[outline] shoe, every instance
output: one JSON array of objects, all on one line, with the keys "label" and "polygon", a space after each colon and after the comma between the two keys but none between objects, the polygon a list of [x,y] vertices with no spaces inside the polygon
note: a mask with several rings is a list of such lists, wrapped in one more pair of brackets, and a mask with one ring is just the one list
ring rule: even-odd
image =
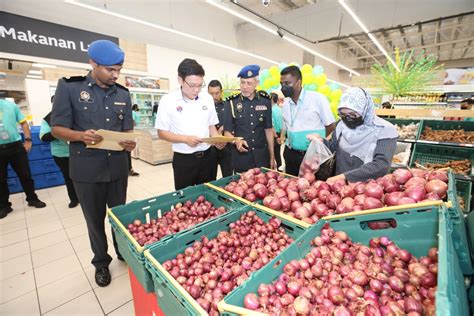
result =
[{"label": "shoe", "polygon": [[71,201],[68,205],[69,208],[74,208],[80,203],[77,201]]},{"label": "shoe", "polygon": [[43,202],[39,200],[36,200],[32,201],[28,201],[28,206],[31,206],[37,208],[42,208],[46,207],[46,203]]},{"label": "shoe", "polygon": [[9,213],[13,211],[14,210],[10,207],[12,206],[6,206],[8,207],[4,207],[0,209],[0,219],[5,218]]},{"label": "shoe", "polygon": [[133,169],[129,171],[129,176],[139,176],[140,175],[137,171],[136,173]]},{"label": "shoe", "polygon": [[104,287],[108,286],[111,282],[111,276],[108,267],[102,267],[104,268],[100,268],[96,269],[95,276],[95,280],[98,286],[103,287]]}]

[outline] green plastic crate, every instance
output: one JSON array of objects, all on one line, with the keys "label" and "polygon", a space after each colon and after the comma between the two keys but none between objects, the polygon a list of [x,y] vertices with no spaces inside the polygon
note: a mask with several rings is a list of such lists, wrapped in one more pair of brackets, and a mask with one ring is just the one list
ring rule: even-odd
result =
[{"label": "green plastic crate", "polygon": [[415,138],[410,138],[400,139],[399,137],[399,141],[414,142],[418,139],[421,132],[422,120],[410,119],[384,119],[391,123],[399,126],[408,125],[412,123],[416,124],[419,123]]},{"label": "green plastic crate", "polygon": [[[294,259],[301,259],[311,250],[310,242],[317,236],[324,225],[329,224],[333,229],[345,231],[354,241],[368,245],[369,239],[383,235],[388,236],[399,246],[408,250],[418,257],[425,256],[430,248],[437,246],[439,250],[438,275],[438,283],[436,297],[436,307],[437,315],[448,316],[469,315],[466,286],[452,242],[449,237],[451,228],[444,207],[431,207],[407,210],[402,212],[376,212],[366,215],[342,217],[322,220],[310,228],[294,243],[262,269],[253,274],[247,281],[224,298],[219,305],[221,314],[228,315],[245,314],[246,310],[242,308],[245,295],[251,292],[256,293],[259,285],[263,283],[270,284],[283,272],[284,265]],[[370,221],[396,220],[397,227],[381,230],[372,230],[367,226]]]},{"label": "green plastic crate", "polygon": [[[154,286],[159,306],[165,315],[201,315],[204,311],[198,304],[171,276],[161,265],[162,262],[175,258],[179,253],[183,253],[185,248],[197,241],[204,235],[211,239],[215,238],[219,232],[224,231],[229,229],[229,224],[238,220],[241,215],[251,210],[255,210],[260,218],[267,222],[272,216],[265,212],[254,208],[250,205],[242,209],[224,215],[213,221],[184,233],[154,245],[145,251],[146,263],[146,267],[153,276]],[[295,240],[303,234],[304,228],[297,225],[284,219],[281,219],[287,233]]]},{"label": "green plastic crate", "polygon": [[471,172],[467,175],[461,175],[463,178],[470,179],[470,177],[473,173],[474,163],[474,148],[437,145],[418,143],[416,143],[414,148],[410,162],[410,167],[415,167],[415,162],[418,161],[421,165],[425,165],[428,163],[445,163],[452,160],[462,160],[469,159],[471,162]]},{"label": "green plastic crate", "polygon": [[[474,121],[454,121],[432,120],[423,120],[419,132],[419,137],[416,139],[420,142],[434,142],[432,141],[422,139],[422,134],[426,127],[430,127],[433,130],[458,130],[462,129],[468,132],[474,132]],[[439,142],[441,143],[453,145],[459,145],[459,143],[449,142]],[[469,145],[474,146],[474,144],[472,143]]]},{"label": "green plastic crate", "polygon": [[[149,213],[151,219],[158,217],[157,210],[161,210],[161,214],[163,215],[170,211],[170,207],[177,203],[189,200],[195,201],[198,196],[202,195],[217,207],[224,206],[228,211],[232,211],[243,208],[246,205],[239,201],[237,201],[222,193],[203,185],[199,185],[182,190],[147,199],[139,201],[134,201],[130,203],[112,208],[109,212],[109,218],[111,225],[114,230],[120,253],[130,267],[144,289],[148,292],[153,292],[153,282],[149,274],[144,265],[144,258],[143,251],[152,245],[141,246],[136,242],[126,228],[128,224],[132,223],[136,218],[146,223],[146,214]],[[163,241],[173,236],[169,235],[157,242]],[[178,233],[182,233],[193,228],[191,227]],[[208,222],[214,220],[209,218]],[[202,225],[206,222],[204,222],[197,225]]]},{"label": "green plastic crate", "polygon": [[463,198],[465,207],[463,209],[459,206],[464,213],[466,214],[470,212],[472,207],[471,203],[472,193],[472,182],[470,181],[466,181],[458,179],[456,179],[456,186],[457,196]]}]

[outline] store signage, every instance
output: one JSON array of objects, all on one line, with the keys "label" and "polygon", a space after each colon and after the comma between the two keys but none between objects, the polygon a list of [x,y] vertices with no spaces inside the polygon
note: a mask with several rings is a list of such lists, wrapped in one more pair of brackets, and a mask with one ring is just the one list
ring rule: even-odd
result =
[{"label": "store signage", "polygon": [[0,11],[0,52],[19,54],[78,62],[88,62],[87,49],[91,42],[100,39],[105,39],[110,40],[118,44],[118,38],[64,26],[22,16]]}]

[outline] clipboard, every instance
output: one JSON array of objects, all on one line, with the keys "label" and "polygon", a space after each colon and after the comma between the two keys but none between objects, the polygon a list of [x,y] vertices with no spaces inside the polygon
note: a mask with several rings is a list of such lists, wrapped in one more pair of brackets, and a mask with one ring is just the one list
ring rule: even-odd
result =
[{"label": "clipboard", "polygon": [[235,137],[219,136],[215,136],[213,137],[201,138],[202,142],[210,144],[223,143],[231,143],[231,142],[243,139],[242,137]]},{"label": "clipboard", "polygon": [[102,136],[103,139],[100,143],[92,145],[87,145],[86,148],[98,149],[102,149],[116,151],[120,151],[125,150],[119,144],[118,142],[128,140],[134,141],[140,134],[136,132],[119,132],[101,129],[97,131],[96,130],[96,134]]}]

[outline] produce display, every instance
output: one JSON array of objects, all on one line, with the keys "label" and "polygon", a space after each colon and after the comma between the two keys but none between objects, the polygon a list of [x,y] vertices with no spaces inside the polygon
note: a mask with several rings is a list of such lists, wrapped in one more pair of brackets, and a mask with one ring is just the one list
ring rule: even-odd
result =
[{"label": "produce display", "polygon": [[283,272],[273,284],[260,284],[257,293],[249,293],[243,298],[245,308],[273,315],[335,315],[340,316],[363,315],[435,315],[435,298],[437,283],[438,264],[437,249],[432,247],[426,256],[418,259],[405,249],[400,248],[388,238],[384,236],[370,240],[369,246],[353,243],[345,232],[328,228],[321,230],[321,235],[314,238],[310,252],[302,260],[292,260],[283,267]]},{"label": "produce display", "polygon": [[293,217],[311,224],[315,223],[322,217],[334,214],[338,214],[379,208],[442,199],[446,197],[448,177],[446,171],[433,171],[429,172],[421,169],[397,169],[393,173],[368,182],[348,183],[341,178],[331,185],[325,182],[316,180],[313,174],[306,174],[300,178],[284,178],[281,174],[271,171],[263,173],[257,168],[243,173],[238,181],[234,181],[225,186],[225,190],[251,201],[258,199],[263,199],[263,204],[271,209],[284,212]]},{"label": "produce display", "polygon": [[394,102],[399,102],[397,103],[406,102],[428,102],[426,103],[435,102],[446,102],[447,99],[446,94],[432,93],[427,93],[425,94],[420,94],[412,95],[400,96],[396,97],[391,101]]},{"label": "produce display", "polygon": [[397,130],[400,139],[416,139],[419,126],[420,123],[411,123],[406,125],[402,125],[394,124]]},{"label": "produce display", "polygon": [[[432,170],[445,169],[450,168],[452,169],[454,173],[468,175],[471,173],[471,162],[468,158],[463,160],[451,160],[447,162],[443,163],[426,163],[425,167]],[[419,161],[416,161],[417,164],[419,164]]]},{"label": "produce display", "polygon": [[261,268],[275,257],[293,241],[286,233],[279,219],[273,217],[266,223],[253,211],[249,211],[241,216],[239,220],[229,225],[230,230],[220,232],[216,238],[209,240],[206,236],[202,236],[200,241],[196,241],[182,253],[177,255],[174,259],[163,262],[162,266],[168,271],[199,304],[210,315],[218,315],[217,304],[227,294],[246,280],[250,274]]},{"label": "produce display", "polygon": [[184,203],[178,203],[172,207],[170,211],[160,218],[156,219],[151,219],[150,223],[143,223],[138,218],[126,227],[136,241],[142,246],[151,244],[158,241],[164,237],[178,232],[217,216],[224,214],[227,210],[223,207],[216,208],[211,202],[205,200],[204,195],[200,195],[193,203],[190,199]]},{"label": "produce display", "polygon": [[427,126],[423,131],[421,135],[421,139],[431,141],[445,142],[464,143],[474,143],[474,133],[466,132],[462,129],[456,130],[434,130]]}]

